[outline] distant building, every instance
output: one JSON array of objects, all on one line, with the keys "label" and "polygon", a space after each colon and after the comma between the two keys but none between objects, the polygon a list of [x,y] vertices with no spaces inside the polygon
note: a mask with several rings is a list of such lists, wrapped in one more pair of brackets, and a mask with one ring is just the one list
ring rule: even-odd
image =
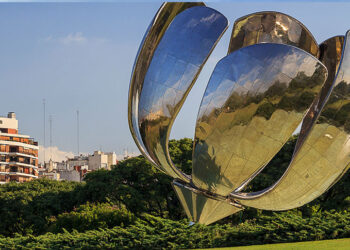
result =
[{"label": "distant building", "polygon": [[44,178],[54,180],[58,180],[56,181],[60,180],[60,173],[59,173],[55,171],[49,172],[45,169],[40,169],[39,167],[39,178]]},{"label": "distant building", "polygon": [[84,156],[86,155],[75,156],[74,158],[70,158],[65,161],[59,162],[55,162],[51,160],[45,163],[43,167],[39,169],[39,178],[58,179],[60,180],[75,181],[79,182],[82,181],[86,174],[89,172],[101,169],[110,169],[112,165],[117,165],[117,155],[113,152],[109,153],[105,153],[100,151],[96,151],[91,155]]},{"label": "distant building", "polygon": [[66,162],[55,162],[51,160],[50,161],[44,164],[44,166],[43,166],[38,169],[39,171],[39,178],[44,178],[54,180],[62,180],[75,181],[80,182],[85,174],[87,173],[87,168],[75,167],[71,170],[68,169],[67,166]]},{"label": "distant building", "polygon": [[71,181],[81,182],[82,178],[82,174],[81,171],[78,171],[74,169],[72,170],[62,170],[58,173],[60,173],[60,180],[64,180]]},{"label": "distant building", "polygon": [[92,171],[102,169],[110,169],[112,165],[116,165],[117,163],[117,157],[115,153],[113,152],[105,153],[100,151],[96,151],[91,155],[86,156],[80,155],[81,156],[76,156],[67,160],[67,169],[70,170],[76,169],[78,167],[82,168],[86,168],[87,170]]},{"label": "distant building", "polygon": [[64,161],[60,162],[56,162],[56,166],[55,166],[57,170],[58,171],[63,170],[67,170],[67,163]]},{"label": "distant building", "polygon": [[40,178],[44,178],[54,180],[60,180],[60,175],[59,170],[62,164],[64,164],[64,162],[60,163],[61,162],[55,162],[50,159],[50,161],[45,163],[46,164],[39,164],[39,166],[38,170],[39,174],[38,177]]},{"label": "distant building", "polygon": [[20,182],[26,182],[38,178],[38,143],[33,140],[30,136],[18,134],[18,121],[14,112],[9,112],[7,117],[0,117],[0,185],[11,181]]},{"label": "distant building", "polygon": [[71,158],[67,159],[66,164],[67,168],[66,169],[68,170],[72,170],[77,167],[81,167],[89,169],[88,168],[88,163],[89,161],[88,156],[80,155],[81,156],[76,156],[73,158]]}]

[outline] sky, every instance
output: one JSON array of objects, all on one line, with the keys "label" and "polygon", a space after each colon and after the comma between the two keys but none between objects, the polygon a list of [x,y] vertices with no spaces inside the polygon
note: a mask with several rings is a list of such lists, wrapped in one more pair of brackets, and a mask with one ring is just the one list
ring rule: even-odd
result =
[{"label": "sky", "polygon": [[[138,151],[129,131],[127,119],[127,103],[129,83],[133,64],[139,45],[150,22],[160,6],[161,2],[135,2],[113,2],[95,3],[87,2],[65,3],[0,3],[0,84],[1,88],[0,109],[0,116],[6,116],[9,111],[16,112],[21,133],[30,135],[36,139],[40,145],[44,145],[43,99],[46,99],[46,147],[50,145],[49,117],[52,117],[51,149],[45,151],[58,161],[77,153],[77,110],[79,110],[80,132],[80,152],[91,153],[95,150],[113,151],[120,155],[126,150],[135,155]],[[311,1],[296,2],[247,1],[221,2],[213,1],[207,3],[207,7],[212,7],[226,16],[230,22],[230,26],[213,52],[198,79],[174,124],[171,138],[193,137],[195,122],[200,102],[207,83],[216,63],[226,54],[234,20],[240,17],[257,11],[272,10],[288,14],[301,21],[312,33],[319,43],[334,35],[343,35],[350,27],[350,3],[344,2]],[[39,159],[43,155],[41,149]]]}]

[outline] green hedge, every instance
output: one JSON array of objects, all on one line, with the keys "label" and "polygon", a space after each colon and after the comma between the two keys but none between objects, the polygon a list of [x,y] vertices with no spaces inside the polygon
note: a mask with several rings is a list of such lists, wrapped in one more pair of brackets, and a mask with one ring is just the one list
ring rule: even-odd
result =
[{"label": "green hedge", "polygon": [[79,183],[69,182],[63,181],[61,182],[42,179],[34,181],[20,184],[16,183],[11,183],[4,185],[0,185],[0,235],[10,236],[16,233],[25,234],[39,234],[47,231],[48,227],[48,218],[59,214],[63,212],[72,210],[80,202],[76,201],[80,198],[75,193],[83,186]]},{"label": "green hedge", "polygon": [[102,228],[111,228],[117,226],[123,227],[134,223],[136,218],[134,214],[124,208],[121,208],[118,206],[106,203],[98,204],[92,204],[88,203],[78,207],[71,212],[62,213],[56,217],[51,218],[50,222],[53,224],[49,228],[49,232],[57,233],[65,231],[65,230],[70,231],[76,230],[82,232],[93,229]]},{"label": "green hedge", "polygon": [[190,248],[223,247],[230,246],[261,244],[310,240],[317,240],[350,237],[350,213],[346,212],[340,213],[334,211],[328,212],[309,218],[303,218],[298,212],[290,212],[274,213],[271,215],[262,215],[259,219],[247,221],[237,225],[230,225],[232,224],[205,226],[199,225],[189,226],[187,220],[175,221],[144,214],[136,220],[134,224],[124,227],[118,226],[111,229],[103,229],[87,231],[84,234],[77,231],[60,233],[56,234],[48,233],[37,237],[31,236],[19,236],[12,238],[0,238],[0,249],[6,249],[29,248],[44,249],[48,248],[53,249],[71,248],[94,249],[98,248],[109,249],[117,248],[118,249],[128,248],[149,249]]},{"label": "green hedge", "polygon": [[[170,184],[171,179],[154,168],[142,157],[135,157],[121,162],[110,171],[104,170],[95,171],[87,175],[85,183],[63,182],[52,181],[43,179],[21,184],[13,183],[0,186],[0,249],[35,248],[39,249],[54,248],[60,249],[65,247],[90,249],[101,248],[138,248],[142,249],[159,248],[180,248],[217,247],[284,242],[328,239],[350,237],[350,216],[347,212],[350,204],[350,179],[347,174],[333,187],[318,199],[300,208],[285,212],[271,212],[248,208],[208,226],[195,225],[190,227],[182,209]],[[297,138],[293,137],[244,191],[256,191],[268,187],[280,177],[288,165]],[[175,164],[190,172],[192,140],[170,141],[170,150]]]}]

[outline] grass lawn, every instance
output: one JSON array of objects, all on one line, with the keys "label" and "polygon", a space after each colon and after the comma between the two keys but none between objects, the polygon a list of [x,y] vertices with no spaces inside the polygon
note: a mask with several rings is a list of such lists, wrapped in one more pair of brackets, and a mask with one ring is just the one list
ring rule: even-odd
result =
[{"label": "grass lawn", "polygon": [[308,249],[317,250],[346,250],[350,249],[350,239],[340,239],[336,240],[330,240],[316,241],[302,242],[290,243],[274,244],[258,245],[241,247],[223,248],[214,248],[217,249],[223,249],[228,250],[226,249],[241,250],[261,250],[259,249],[267,250],[274,249],[293,250],[297,250],[301,249],[304,250]]}]

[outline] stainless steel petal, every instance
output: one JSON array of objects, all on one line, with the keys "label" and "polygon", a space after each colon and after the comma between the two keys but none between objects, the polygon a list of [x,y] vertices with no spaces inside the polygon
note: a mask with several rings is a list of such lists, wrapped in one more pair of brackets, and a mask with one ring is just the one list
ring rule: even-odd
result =
[{"label": "stainless steel petal", "polygon": [[[129,123],[142,152],[157,166],[170,176],[189,182],[189,178],[176,168],[170,158],[168,150],[168,139],[174,120],[205,62],[221,36],[226,29],[228,24],[227,19],[221,14],[213,9],[202,6],[195,6],[182,11],[169,21],[168,16],[164,14],[163,19],[158,22],[159,14],[155,18],[157,25],[153,24],[149,30],[154,30],[153,36],[161,36],[156,43],[149,43],[142,46],[149,58],[147,68],[143,69],[140,79],[133,77],[135,83],[130,92],[129,109]],[[146,67],[138,60],[133,74],[141,74],[135,70],[140,62],[139,68]],[[186,3],[171,3],[177,6],[186,6]],[[152,46],[153,52],[149,52],[148,46]],[[167,22],[167,28],[162,26]],[[151,41],[158,40],[153,37]],[[143,57],[141,53],[137,58]],[[146,38],[150,37],[150,31]]]},{"label": "stainless steel petal", "polygon": [[[335,36],[325,41],[321,44],[319,49],[320,53],[319,59],[326,67],[328,71],[328,77],[319,94],[315,99],[303,120],[297,143],[294,152],[296,154],[309,134],[310,131],[315,123],[327,100],[330,94],[333,87],[334,80],[338,69],[341,57],[344,40],[344,36]],[[235,192],[241,191],[258,173],[256,175],[252,175],[250,179],[245,183],[235,190]]]},{"label": "stainless steel petal", "polygon": [[319,92],[327,77],[327,70],[321,62],[305,51],[289,45],[265,43],[248,46],[236,51],[222,59],[217,65],[210,79],[202,101],[197,120],[193,160],[193,168],[192,179],[195,186],[220,195],[227,195],[244,183],[253,175],[262,169],[280,149],[292,134],[302,120],[308,109]]},{"label": "stainless steel petal", "polygon": [[159,169],[163,171],[162,167],[157,165],[150,156],[143,143],[138,126],[138,110],[140,94],[143,87],[143,82],[151,61],[151,60],[158,45],[165,32],[176,15],[188,8],[195,6],[203,6],[205,3],[197,2],[195,3],[165,3],[161,6],[148,28],[141,43],[134,63],[129,92],[128,105],[128,117],[129,127],[134,140],[140,151],[149,161]]},{"label": "stainless steel petal", "polygon": [[309,134],[310,131],[315,123],[321,112],[333,88],[334,83],[341,59],[344,41],[344,36],[336,36],[331,38],[330,38],[320,44],[320,52],[319,59],[326,67],[328,71],[328,76],[326,81],[320,93],[312,105],[307,114],[303,120],[300,133],[298,139],[295,149],[294,154],[296,154]]},{"label": "stainless steel petal", "polygon": [[329,50],[333,51],[333,57],[327,56],[321,59],[325,61],[329,60],[334,62],[328,62],[328,66],[332,65],[336,69],[339,62],[339,55],[342,51],[341,61],[334,82],[334,87],[322,111],[315,124],[305,138],[303,142],[299,144],[298,149],[295,153],[291,163],[286,172],[278,182],[270,188],[259,193],[246,194],[246,198],[250,200],[241,200],[240,202],[245,205],[263,209],[276,210],[285,210],[301,206],[311,201],[319,196],[336,183],[347,170],[350,162],[350,70],[350,34],[348,30],[346,35],[343,50],[339,49],[340,38],[331,39],[335,44],[332,45],[330,41],[326,41]]},{"label": "stainless steel petal", "polygon": [[238,204],[229,201],[218,199],[215,197],[209,197],[199,190],[195,189],[176,181],[173,181],[172,185],[188,217],[191,221],[196,222],[203,224],[208,225],[216,221],[235,213],[236,213],[244,209]]},{"label": "stainless steel petal", "polygon": [[228,53],[229,54],[238,49],[247,46],[259,43],[276,43],[292,45],[300,48],[315,56],[318,56],[318,44],[309,30],[300,22],[292,17],[282,13],[271,11],[265,11],[247,15],[236,20],[233,27]]}]

